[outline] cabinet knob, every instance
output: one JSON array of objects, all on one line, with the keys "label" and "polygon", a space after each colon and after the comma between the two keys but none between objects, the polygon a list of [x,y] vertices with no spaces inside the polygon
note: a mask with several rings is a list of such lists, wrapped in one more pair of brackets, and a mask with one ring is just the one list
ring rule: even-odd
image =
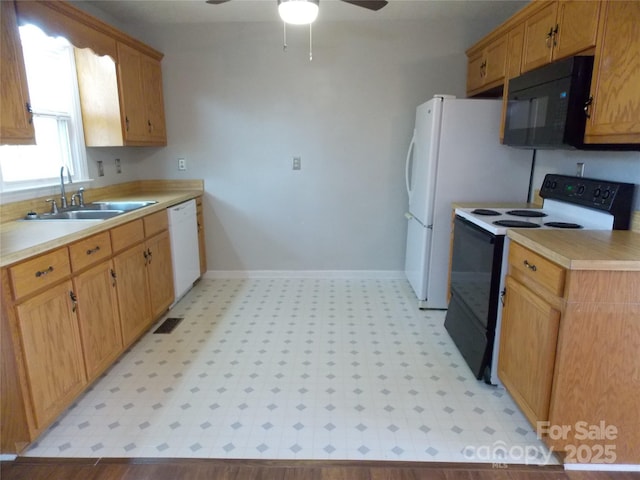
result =
[{"label": "cabinet knob", "polygon": [[30,103],[28,102],[26,102],[25,107],[26,105],[26,110],[29,115],[28,119],[28,123],[31,124],[33,123],[33,111]]},{"label": "cabinet knob", "polygon": [[72,304],[72,312],[75,313],[77,309],[77,298],[74,292],[70,290],[69,294]]},{"label": "cabinet knob", "polygon": [[585,114],[586,119],[591,117],[590,108],[593,102],[593,96],[590,96],[587,101],[586,101],[583,109]]},{"label": "cabinet knob", "polygon": [[524,266],[532,271],[537,271],[537,268],[535,264],[531,264],[525,259],[523,263],[524,263]]},{"label": "cabinet knob", "polygon": [[87,255],[90,255],[96,253],[100,250],[100,246],[97,246],[92,249],[88,249],[86,252]]}]

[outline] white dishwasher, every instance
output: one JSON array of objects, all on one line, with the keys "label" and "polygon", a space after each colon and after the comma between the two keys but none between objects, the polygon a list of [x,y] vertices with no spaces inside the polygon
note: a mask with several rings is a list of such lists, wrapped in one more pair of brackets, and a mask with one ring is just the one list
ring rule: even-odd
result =
[{"label": "white dishwasher", "polygon": [[200,276],[199,253],[196,210],[196,201],[193,199],[167,209],[172,257],[175,299],[174,304],[191,288],[193,284]]}]

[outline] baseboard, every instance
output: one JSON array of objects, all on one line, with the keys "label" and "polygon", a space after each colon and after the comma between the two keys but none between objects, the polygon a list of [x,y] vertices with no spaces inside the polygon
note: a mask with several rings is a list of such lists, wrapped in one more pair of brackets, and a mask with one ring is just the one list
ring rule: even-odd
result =
[{"label": "baseboard", "polygon": [[564,463],[564,469],[570,471],[595,471],[628,472],[640,472],[640,465],[636,464],[609,464],[577,463]]},{"label": "baseboard", "polygon": [[371,270],[295,270],[291,271],[279,270],[236,270],[232,271],[224,270],[209,270],[204,274],[203,278],[208,279],[235,279],[282,278],[313,279],[376,279],[397,280],[405,278],[403,271]]}]

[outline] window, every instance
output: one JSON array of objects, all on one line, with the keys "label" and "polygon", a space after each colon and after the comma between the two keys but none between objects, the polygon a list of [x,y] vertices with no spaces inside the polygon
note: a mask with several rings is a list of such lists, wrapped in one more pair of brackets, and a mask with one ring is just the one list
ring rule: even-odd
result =
[{"label": "window", "polygon": [[23,49],[37,145],[21,146],[0,146],[0,175],[2,191],[11,191],[59,183],[61,167],[65,167],[65,180],[68,171],[73,181],[88,179],[86,156],[81,120],[73,47],[66,39],[49,37],[37,28],[29,25],[20,27],[21,42]]}]

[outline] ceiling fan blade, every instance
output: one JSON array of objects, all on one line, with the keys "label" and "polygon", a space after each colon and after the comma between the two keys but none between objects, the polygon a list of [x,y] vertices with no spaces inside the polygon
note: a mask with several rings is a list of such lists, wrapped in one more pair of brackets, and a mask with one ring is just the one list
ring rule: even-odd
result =
[{"label": "ceiling fan blade", "polygon": [[206,3],[216,5],[228,2],[230,0],[206,0]]},{"label": "ceiling fan blade", "polygon": [[344,2],[365,8],[371,10],[376,11],[382,8],[388,4],[388,1],[382,0],[341,0]]}]

